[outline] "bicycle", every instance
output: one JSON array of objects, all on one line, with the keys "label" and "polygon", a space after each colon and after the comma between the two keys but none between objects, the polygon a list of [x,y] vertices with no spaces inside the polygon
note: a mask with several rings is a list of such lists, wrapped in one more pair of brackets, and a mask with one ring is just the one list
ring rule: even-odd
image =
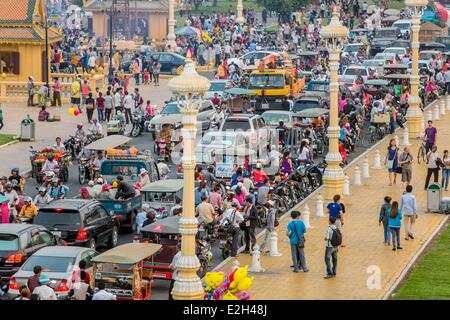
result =
[{"label": "bicycle", "polygon": [[[426,144],[425,140],[422,139],[422,143],[420,147],[419,147],[417,159],[419,165],[422,162],[426,162]],[[420,139],[419,137],[418,139]]]},{"label": "bicycle", "polygon": [[362,146],[367,148],[368,147],[375,143],[377,140],[381,139],[385,136],[387,131],[386,124],[382,124],[382,125],[375,126],[371,125],[369,128],[369,131],[365,133],[362,139]]}]

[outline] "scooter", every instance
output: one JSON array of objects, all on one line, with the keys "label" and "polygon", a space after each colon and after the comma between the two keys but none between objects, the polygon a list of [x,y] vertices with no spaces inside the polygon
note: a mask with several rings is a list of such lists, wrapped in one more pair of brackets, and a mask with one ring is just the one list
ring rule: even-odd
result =
[{"label": "scooter", "polygon": [[131,135],[132,137],[136,137],[140,135],[145,129],[145,118],[138,112],[134,112],[132,115],[132,124],[133,126],[131,131]]}]

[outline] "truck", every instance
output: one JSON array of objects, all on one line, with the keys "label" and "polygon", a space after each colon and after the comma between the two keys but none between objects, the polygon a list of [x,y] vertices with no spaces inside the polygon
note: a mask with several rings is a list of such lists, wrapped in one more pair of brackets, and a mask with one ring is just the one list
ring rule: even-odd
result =
[{"label": "truck", "polygon": [[104,207],[107,211],[114,214],[120,223],[121,230],[126,230],[134,233],[136,230],[136,216],[141,209],[142,205],[142,195],[136,195],[135,197],[127,199],[97,199]]}]

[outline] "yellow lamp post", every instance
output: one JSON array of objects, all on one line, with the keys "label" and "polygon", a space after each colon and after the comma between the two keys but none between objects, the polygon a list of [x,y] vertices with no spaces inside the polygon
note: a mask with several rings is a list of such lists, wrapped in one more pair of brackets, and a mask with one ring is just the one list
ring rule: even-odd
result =
[{"label": "yellow lamp post", "polygon": [[411,31],[412,41],[411,45],[412,49],[412,67],[410,84],[411,82],[411,93],[409,97],[409,107],[406,116],[410,138],[416,138],[422,134],[423,113],[420,108],[421,100],[419,96],[419,72],[418,68],[419,52],[419,48],[420,44],[419,40],[420,22],[422,9],[428,4],[428,0],[405,0],[405,4],[412,8],[412,24]]},{"label": "yellow lamp post", "polygon": [[238,0],[237,7],[237,17],[236,22],[240,24],[240,25],[244,24],[245,20],[243,16],[243,0]]},{"label": "yellow lamp post", "polygon": [[339,20],[336,8],[334,8],[332,17],[329,24],[321,29],[321,36],[324,40],[328,49],[329,55],[330,81],[330,108],[328,133],[329,143],[329,150],[326,159],[328,165],[324,173],[324,178],[325,194],[327,199],[332,199],[335,194],[342,194],[342,189],[344,177],[344,173],[340,165],[342,158],[339,152],[338,145],[339,132],[338,117],[338,92],[339,88],[338,79],[338,73],[340,54],[343,40],[347,38],[349,32],[347,28],[343,26]]},{"label": "yellow lamp post", "polygon": [[173,51],[175,49],[177,45],[175,39],[176,39],[175,30],[176,21],[175,18],[175,0],[169,0],[169,11],[168,26],[168,30],[166,46],[170,46]]},{"label": "yellow lamp post", "polygon": [[181,300],[203,300],[204,292],[201,281],[196,273],[200,265],[199,261],[195,253],[196,244],[195,239],[197,231],[198,222],[195,216],[195,199],[194,195],[195,183],[194,175],[196,162],[195,159],[196,121],[198,110],[201,105],[203,94],[210,88],[210,83],[208,79],[200,75],[196,72],[195,65],[188,54],[185,66],[181,74],[171,79],[168,84],[169,88],[177,98],[178,103],[182,108],[182,118],[183,128],[180,130],[183,137],[183,155],[182,160],[184,176],[183,202],[183,214],[180,220],[180,233],[182,237],[181,244],[181,256],[176,266],[177,273],[172,293],[174,299]]}]

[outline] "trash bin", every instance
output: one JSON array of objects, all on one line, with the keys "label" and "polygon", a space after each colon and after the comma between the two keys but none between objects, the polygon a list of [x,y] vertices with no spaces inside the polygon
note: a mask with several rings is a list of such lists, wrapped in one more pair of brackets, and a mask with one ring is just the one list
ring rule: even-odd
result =
[{"label": "trash bin", "polygon": [[427,190],[427,212],[440,212],[440,209],[442,197],[442,189],[440,184],[438,183],[434,183],[430,184]]},{"label": "trash bin", "polygon": [[26,118],[22,120],[21,125],[21,140],[34,140],[35,138],[35,123],[33,119],[32,120],[28,114]]}]

